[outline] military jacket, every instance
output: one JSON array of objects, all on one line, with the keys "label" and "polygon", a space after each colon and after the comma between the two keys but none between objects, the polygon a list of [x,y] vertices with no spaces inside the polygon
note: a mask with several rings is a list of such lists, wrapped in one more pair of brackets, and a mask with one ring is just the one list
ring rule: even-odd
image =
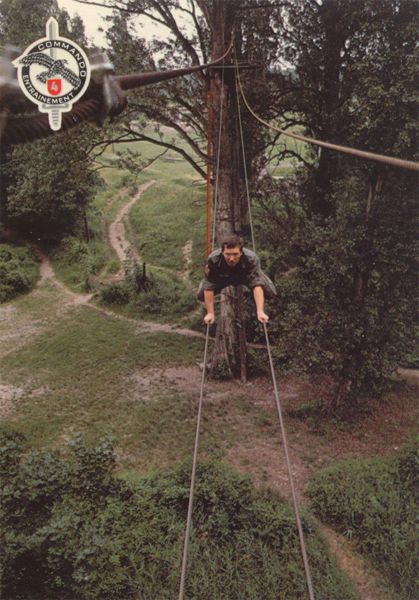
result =
[{"label": "military jacket", "polygon": [[203,290],[220,290],[231,285],[236,286],[242,284],[252,289],[257,286],[261,286],[265,283],[263,271],[261,271],[259,258],[254,252],[246,248],[243,248],[241,257],[237,265],[233,267],[228,266],[220,249],[215,250],[208,256],[205,267],[205,277],[203,283]]}]

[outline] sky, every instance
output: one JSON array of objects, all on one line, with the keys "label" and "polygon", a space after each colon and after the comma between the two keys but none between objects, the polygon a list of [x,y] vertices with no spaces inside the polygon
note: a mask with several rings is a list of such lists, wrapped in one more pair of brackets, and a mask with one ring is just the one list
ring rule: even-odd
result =
[{"label": "sky", "polygon": [[[98,27],[102,27],[106,28],[106,23],[102,22],[102,17],[110,15],[112,11],[102,7],[81,4],[73,0],[57,0],[59,6],[67,10],[72,18],[77,12],[84,22],[87,36],[90,39],[98,46],[107,46],[105,36],[97,31]],[[138,31],[140,36],[150,40],[154,37],[166,37],[168,32],[167,28],[157,23],[152,23],[149,19],[145,18],[142,20],[138,18]]]}]

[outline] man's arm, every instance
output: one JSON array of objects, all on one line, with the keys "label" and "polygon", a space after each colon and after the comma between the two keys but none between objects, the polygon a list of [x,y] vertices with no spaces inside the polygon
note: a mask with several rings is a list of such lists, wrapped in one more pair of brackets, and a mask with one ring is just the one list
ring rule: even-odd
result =
[{"label": "man's arm", "polygon": [[268,323],[269,318],[264,311],[264,292],[262,286],[255,286],[253,289],[253,294],[256,307],[257,316],[258,320],[262,323]]},{"label": "man's arm", "polygon": [[204,290],[204,301],[207,312],[206,316],[204,318],[204,323],[206,324],[210,324],[214,323],[215,318],[214,313],[214,291],[210,290]]}]

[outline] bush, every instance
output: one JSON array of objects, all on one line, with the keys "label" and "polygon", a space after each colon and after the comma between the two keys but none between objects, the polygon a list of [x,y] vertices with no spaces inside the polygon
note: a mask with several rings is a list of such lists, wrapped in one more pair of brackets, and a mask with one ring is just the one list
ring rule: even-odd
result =
[{"label": "bush", "polygon": [[125,283],[111,283],[103,288],[100,293],[102,301],[107,304],[126,305],[130,299],[129,291]]},{"label": "bush", "polygon": [[38,275],[38,269],[36,260],[31,249],[24,247],[18,247],[7,244],[0,244],[0,302],[4,302],[14,297],[31,289]]},{"label": "bush", "polygon": [[191,311],[196,306],[196,300],[192,292],[188,289],[173,276],[160,271],[155,270],[148,278],[149,285],[144,289],[135,288],[131,280],[130,280],[131,297],[131,301],[136,313],[141,316],[156,316],[170,318],[174,318],[183,316]]},{"label": "bush", "polygon": [[412,439],[403,449],[397,459],[377,459],[361,461],[349,460],[338,463],[316,475],[308,484],[306,492],[311,501],[311,506],[321,519],[335,527],[345,535],[355,540],[361,552],[370,558],[395,588],[399,597],[408,600],[417,599],[416,579],[415,500],[414,494],[417,489],[419,460],[418,449],[418,439]]},{"label": "bush", "polygon": [[91,277],[100,270],[105,263],[106,257],[106,248],[103,241],[93,239],[88,243],[74,236],[68,236],[61,241],[60,246],[51,254],[55,269],[60,278],[68,285],[80,286],[88,292],[91,288]]},{"label": "bush", "polygon": [[257,235],[263,237],[262,264],[277,285],[278,296],[269,306],[270,330],[277,359],[293,370],[330,378],[334,385],[322,403],[333,411],[351,404],[357,398],[382,394],[398,366],[407,362],[414,364],[416,297],[416,211],[412,183],[404,182],[393,174],[384,186],[370,220],[365,214],[365,200],[369,192],[362,175],[348,172],[341,180],[335,182],[335,189],[328,199],[333,210],[327,220],[313,214],[312,187],[308,182],[282,182],[272,188],[272,183],[260,181],[260,202],[256,217]]},{"label": "bush", "polygon": [[[190,463],[185,463],[173,470],[155,473],[129,484],[113,476],[114,460],[110,440],[105,440],[90,448],[78,437],[70,446],[71,453],[65,458],[54,452],[28,452],[18,434],[4,433],[0,445],[2,576],[0,594],[3,600],[42,600],[58,597],[62,600],[133,600],[139,597],[150,600],[169,600],[177,595],[190,480]],[[307,598],[294,518],[290,508],[271,494],[256,492],[248,479],[213,460],[200,463],[197,476],[186,593],[189,598],[247,600],[296,600]],[[303,517],[303,524],[317,597],[330,600],[356,600],[347,582],[331,563],[310,519]]]}]

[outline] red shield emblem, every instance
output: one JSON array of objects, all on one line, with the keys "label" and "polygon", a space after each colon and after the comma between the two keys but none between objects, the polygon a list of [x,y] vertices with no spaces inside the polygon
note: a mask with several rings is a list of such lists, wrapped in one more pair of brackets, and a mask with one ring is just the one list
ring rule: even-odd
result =
[{"label": "red shield emblem", "polygon": [[57,96],[61,92],[62,86],[62,80],[59,78],[55,79],[48,79],[47,83],[47,87],[49,94],[53,96]]}]

